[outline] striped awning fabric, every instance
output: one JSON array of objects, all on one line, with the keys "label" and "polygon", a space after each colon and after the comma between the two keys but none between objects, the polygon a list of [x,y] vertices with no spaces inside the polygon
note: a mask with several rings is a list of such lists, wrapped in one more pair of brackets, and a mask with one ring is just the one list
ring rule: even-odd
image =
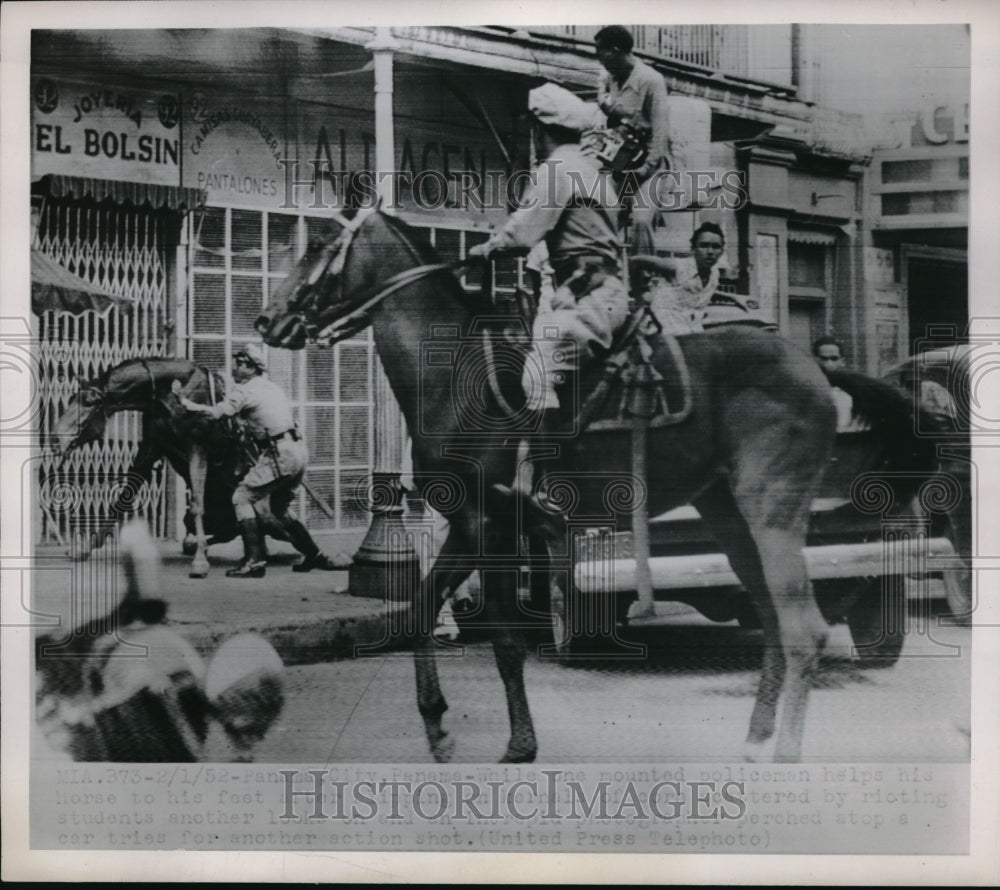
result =
[{"label": "striped awning fabric", "polygon": [[802,230],[788,229],[787,240],[792,243],[811,245],[828,246],[834,246],[836,243],[836,235],[832,232],[816,230]]},{"label": "striped awning fabric", "polygon": [[163,208],[180,211],[189,211],[204,206],[207,196],[204,190],[186,187],[129,182],[52,174],[48,174],[39,180],[40,189],[55,197],[90,198],[96,201],[111,200],[118,204],[147,205],[155,209]]}]

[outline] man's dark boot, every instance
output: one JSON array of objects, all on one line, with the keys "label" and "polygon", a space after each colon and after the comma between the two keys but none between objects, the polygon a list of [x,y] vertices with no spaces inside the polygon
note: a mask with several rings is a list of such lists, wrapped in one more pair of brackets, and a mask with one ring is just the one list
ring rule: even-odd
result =
[{"label": "man's dark boot", "polygon": [[334,571],[345,567],[338,565],[318,548],[307,529],[297,520],[287,516],[283,521],[282,526],[294,547],[304,555],[303,559],[292,567],[293,572],[305,573],[315,569],[326,571]]},{"label": "man's dark boot", "polygon": [[570,446],[572,439],[564,434],[566,430],[558,409],[545,409],[540,413],[538,427],[528,441],[528,459],[532,465],[532,481],[527,491],[520,476],[513,486],[494,484],[490,496],[497,508],[511,499],[520,499],[529,524],[545,537],[558,537],[560,532],[552,511],[548,509],[544,492],[539,497],[544,477],[558,468],[565,461],[564,449]]},{"label": "man's dark boot", "polygon": [[548,408],[541,412],[538,430],[530,441],[529,458],[533,466],[533,500],[544,506],[546,501],[545,482],[546,476],[557,471],[566,461],[566,449],[570,447],[572,440],[567,434],[568,430],[561,416],[559,409]]},{"label": "man's dark boot", "polygon": [[226,577],[249,578],[261,578],[265,576],[266,564],[262,557],[257,518],[239,520],[239,527],[244,546],[244,559],[239,566],[226,572]]}]

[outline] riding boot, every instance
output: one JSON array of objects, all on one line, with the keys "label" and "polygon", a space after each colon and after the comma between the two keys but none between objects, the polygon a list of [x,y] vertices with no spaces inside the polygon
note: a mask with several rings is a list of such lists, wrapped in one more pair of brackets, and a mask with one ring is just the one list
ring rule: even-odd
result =
[{"label": "riding boot", "polygon": [[266,563],[262,558],[257,519],[255,518],[240,520],[239,527],[244,546],[244,559],[239,566],[226,572],[227,577],[261,578],[265,576]]},{"label": "riding boot", "polygon": [[[559,511],[551,509],[544,492],[544,478],[562,465],[565,459],[565,449],[572,443],[558,408],[547,408],[540,411],[538,427],[528,440],[527,459],[519,471],[513,486],[494,484],[488,494],[489,501],[496,510],[509,509],[508,505],[512,499],[520,500],[528,524],[545,537],[556,538],[561,533],[553,515]],[[528,468],[528,482],[524,477]]]},{"label": "riding boot", "polygon": [[292,567],[293,572],[304,573],[316,569],[327,571],[333,571],[341,568],[329,557],[320,551],[307,529],[297,520],[287,516],[282,522],[282,526],[293,546],[303,554],[304,558]]}]

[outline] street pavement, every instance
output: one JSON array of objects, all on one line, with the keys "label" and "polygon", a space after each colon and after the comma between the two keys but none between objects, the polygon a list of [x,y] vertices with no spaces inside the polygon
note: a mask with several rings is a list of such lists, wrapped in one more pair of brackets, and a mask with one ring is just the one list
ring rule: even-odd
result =
[{"label": "street pavement", "polygon": [[[181,554],[179,543],[170,542],[159,544],[162,565],[157,589],[144,591],[144,595],[166,600],[168,623],[203,654],[213,651],[222,640],[239,632],[256,631],[272,643],[286,664],[300,664],[354,656],[355,646],[379,643],[402,606],[377,599],[355,596],[348,593],[349,571],[294,573],[292,567],[299,557],[279,543],[269,541],[270,561],[263,579],[229,579],[224,572],[236,564],[242,552],[238,542],[209,549],[210,573],[205,579],[188,578],[190,558]],[[114,555],[103,548],[93,552],[89,559],[77,561],[70,559],[64,546],[41,546],[35,550],[31,615],[36,632],[62,637],[61,628],[71,628],[110,611],[125,588],[125,576]]]},{"label": "street pavement", "polygon": [[[399,603],[350,593],[350,571],[294,573],[292,567],[299,557],[288,545],[269,540],[269,563],[264,579],[230,579],[224,572],[237,564],[243,552],[239,540],[209,549],[210,572],[207,578],[189,578],[190,557],[182,555],[177,542],[163,542],[158,545],[162,566],[155,588],[143,591],[146,597],[159,597],[167,602],[167,622],[204,655],[209,655],[227,638],[241,632],[257,632],[271,642],[286,665],[305,665],[352,657],[362,653],[401,648],[399,632],[406,622],[407,608]],[[36,633],[62,637],[69,629],[111,612],[125,590],[125,577],[113,551],[102,547],[85,560],[73,561],[64,546],[48,545],[35,548],[31,598],[22,596]],[[658,617],[641,625],[668,626],[675,623],[713,626],[712,622],[681,603],[663,603],[658,608]],[[845,627],[836,627],[827,646],[827,655],[835,648],[849,651],[851,642]]]}]

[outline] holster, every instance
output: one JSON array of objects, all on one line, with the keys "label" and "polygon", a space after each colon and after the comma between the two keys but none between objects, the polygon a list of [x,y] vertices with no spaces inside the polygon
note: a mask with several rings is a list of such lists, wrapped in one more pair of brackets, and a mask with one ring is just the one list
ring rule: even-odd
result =
[{"label": "holster", "polygon": [[260,455],[260,447],[254,438],[247,432],[245,428],[241,428],[238,435],[237,442],[238,451],[237,472],[237,478],[241,479],[256,463]]}]

